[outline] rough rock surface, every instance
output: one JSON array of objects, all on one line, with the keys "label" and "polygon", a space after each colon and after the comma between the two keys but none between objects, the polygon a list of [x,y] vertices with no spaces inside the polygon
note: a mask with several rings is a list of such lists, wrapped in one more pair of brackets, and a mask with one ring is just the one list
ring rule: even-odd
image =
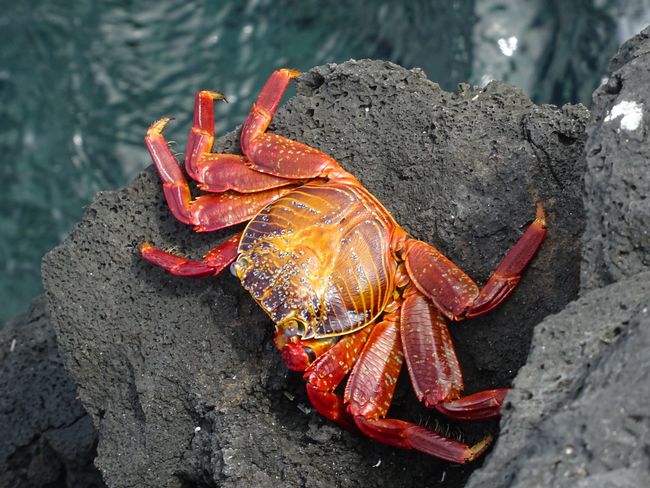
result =
[{"label": "rough rock surface", "polygon": [[101,487],[105,486],[99,473],[93,464],[97,439],[97,434],[77,395],[76,385],[65,370],[57,348],[54,331],[45,312],[45,300],[42,296],[34,302],[27,313],[16,318],[0,331],[0,432],[0,487],[22,488],[47,486],[52,488],[77,487]]},{"label": "rough rock surface", "polygon": [[[208,280],[176,279],[140,259],[136,245],[145,240],[197,257],[231,232],[198,235],[173,219],[164,203],[158,177],[150,168],[122,191],[99,194],[67,241],[48,255],[42,266],[49,305],[66,365],[79,385],[80,396],[100,433],[97,462],[109,486],[379,486],[460,486],[477,463],[459,468],[416,453],[396,450],[347,433],[310,411],[299,374],[288,373],[271,344],[272,324],[230,274]],[[496,82],[481,90],[461,85],[457,93],[446,93],[417,70],[409,71],[383,61],[355,61],[315,68],[297,81],[297,95],[278,111],[270,130],[310,144],[332,155],[361,180],[413,235],[435,245],[482,283],[534,215],[534,203],[541,199],[548,213],[549,237],[513,297],[489,316],[454,325],[452,332],[466,377],[467,392],[508,384],[527,356],[533,326],[577,296],[583,212],[581,197],[584,131],[589,114],[582,106],[536,106],[517,89]],[[403,377],[394,402],[394,415],[433,425],[437,422],[414,401]],[[453,424],[441,419],[442,428],[473,443],[495,427],[493,423]],[[216,149],[237,152],[237,132],[218,140]]]},{"label": "rough rock surface", "polygon": [[637,487],[650,485],[650,384],[647,379],[650,368],[650,239],[650,188],[647,90],[650,70],[650,27],[624,45],[612,62],[610,80],[594,94],[594,121],[588,132],[585,204],[587,224],[585,233],[581,284],[584,296],[560,313],[545,320],[536,329],[530,357],[518,375],[507,401],[510,407],[503,416],[500,439],[484,466],[471,477],[468,487]]},{"label": "rough rock surface", "polygon": [[650,386],[648,382],[650,361],[650,272],[645,272],[588,293],[556,315],[547,318],[536,327],[530,358],[516,378],[513,391],[508,396],[498,444],[483,467],[472,475],[468,487],[633,487],[647,486],[650,475],[650,418],[647,413],[650,402]]},{"label": "rough rock surface", "polygon": [[586,230],[583,238],[584,246],[581,286],[586,290],[605,285],[632,275],[650,267],[650,168],[650,104],[648,71],[650,67],[650,27],[625,43],[610,64],[609,80],[595,91],[593,110],[594,122],[589,129],[589,141],[586,147],[588,169],[585,179]]}]

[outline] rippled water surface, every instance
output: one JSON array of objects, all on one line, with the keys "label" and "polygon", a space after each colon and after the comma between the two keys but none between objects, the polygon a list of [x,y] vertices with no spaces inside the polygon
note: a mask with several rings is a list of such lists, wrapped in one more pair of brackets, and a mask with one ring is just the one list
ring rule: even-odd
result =
[{"label": "rippled water surface", "polygon": [[346,2],[297,0],[217,1],[144,0],[89,2],[62,0],[32,0],[28,2],[0,0],[0,142],[2,156],[0,203],[0,323],[24,309],[41,290],[39,274],[40,257],[62,239],[81,216],[83,208],[97,191],[118,188],[151,163],[141,141],[149,122],[166,113],[177,117],[166,133],[171,140],[186,141],[195,89],[216,89],[225,93],[231,103],[219,105],[217,127],[220,134],[239,125],[267,75],[276,67],[286,66],[304,70],[316,65],[356,58],[383,58],[408,67],[422,67],[431,79],[451,91],[460,81],[482,84],[501,78],[519,86],[538,103],[590,102],[591,93],[605,75],[607,63],[621,42],[650,22],[650,0],[629,1],[493,0],[460,1],[440,0],[406,2],[355,0]]}]

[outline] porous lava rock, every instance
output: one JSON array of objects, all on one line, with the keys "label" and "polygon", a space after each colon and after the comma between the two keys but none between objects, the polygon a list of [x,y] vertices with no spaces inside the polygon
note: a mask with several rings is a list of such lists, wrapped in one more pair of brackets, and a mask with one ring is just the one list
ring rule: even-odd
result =
[{"label": "porous lava rock", "polygon": [[593,120],[588,129],[585,201],[586,225],[582,268],[581,297],[558,314],[549,317],[536,327],[530,357],[515,379],[513,391],[508,395],[499,441],[483,468],[474,473],[468,482],[469,487],[519,488],[528,487],[641,487],[650,484],[650,418],[647,413],[650,402],[650,243],[648,235],[650,228],[650,143],[647,125],[649,119],[647,89],[650,83],[650,27],[624,44],[611,62],[609,79],[594,94]]},{"label": "porous lava rock", "polygon": [[0,487],[23,488],[35,487],[68,488],[78,487],[99,488],[105,486],[99,472],[93,464],[96,453],[97,433],[77,394],[76,385],[65,369],[57,348],[55,334],[47,315],[44,296],[36,299],[27,312],[11,321],[0,331],[0,450]]},{"label": "porous lava rock", "polygon": [[[480,462],[459,467],[416,453],[393,449],[341,430],[310,409],[300,375],[287,371],[271,342],[272,324],[231,274],[203,281],[173,277],[141,260],[136,246],[145,240],[195,258],[231,234],[232,230],[200,235],[174,220],[164,202],[159,178],[151,167],[121,191],[98,194],[69,238],[44,259],[43,274],[49,308],[66,365],[79,387],[79,395],[100,434],[96,462],[109,486],[433,486],[460,486]],[[408,70],[382,61],[353,61],[314,68],[297,80],[296,95],[279,109],[269,130],[309,144],[331,155],[362,181],[412,235],[436,246],[482,284],[533,217],[535,202],[542,201],[548,214],[549,236],[515,293],[501,308],[483,317],[451,326],[469,392],[508,385],[527,357],[533,327],[549,314],[561,311],[579,292],[580,239],[583,229],[582,181],[587,110],[581,106],[536,106],[516,88],[494,81],[483,89],[461,84],[456,93],[444,92],[418,69]],[[495,430],[495,422],[453,424],[422,409],[413,398],[403,374],[391,414],[431,426],[472,443]],[[238,130],[216,141],[215,151],[238,152]]]},{"label": "porous lava rock", "polygon": [[633,275],[650,267],[650,126],[649,70],[650,66],[650,26],[625,43],[611,62],[609,79],[594,92],[592,110],[594,121],[589,128],[589,140],[586,147],[588,168],[585,177],[586,230],[583,238],[584,248],[581,285],[586,290],[609,284]]},{"label": "porous lava rock", "polygon": [[494,487],[644,487],[650,479],[648,456],[650,445],[650,424],[646,409],[650,401],[650,386],[647,379],[650,364],[650,272],[644,272],[605,287],[593,290],[567,306],[561,313],[549,317],[536,327],[531,354],[527,363],[520,371],[508,396],[498,444],[484,466],[470,478],[469,487],[489,486]]}]

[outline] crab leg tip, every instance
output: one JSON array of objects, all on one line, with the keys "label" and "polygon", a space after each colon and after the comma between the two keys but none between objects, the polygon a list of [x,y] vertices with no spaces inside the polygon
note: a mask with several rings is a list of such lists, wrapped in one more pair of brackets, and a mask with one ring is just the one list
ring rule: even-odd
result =
[{"label": "crab leg tip", "polygon": [[288,68],[285,68],[281,71],[284,71],[288,76],[288,77],[293,79],[294,78],[299,77],[302,73],[300,71]]},{"label": "crab leg tip", "polygon": [[536,205],[536,215],[535,220],[539,222],[543,227],[544,228],[546,228],[546,215],[544,210],[543,205],[541,202],[537,202]]},{"label": "crab leg tip", "polygon": [[206,94],[214,101],[218,101],[222,100],[226,101],[225,96],[221,93],[217,91],[206,91],[208,90],[202,92]]},{"label": "crab leg tip", "polygon": [[478,457],[490,446],[494,439],[490,434],[483,439],[469,448],[470,456],[468,460],[469,461],[476,459]]},{"label": "crab leg tip", "polygon": [[138,247],[139,250],[141,254],[145,254],[148,251],[153,248],[153,245],[149,242],[142,242]]},{"label": "crab leg tip", "polygon": [[167,116],[161,118],[153,123],[152,123],[147,132],[149,136],[150,133],[161,134],[163,129],[172,118]]}]

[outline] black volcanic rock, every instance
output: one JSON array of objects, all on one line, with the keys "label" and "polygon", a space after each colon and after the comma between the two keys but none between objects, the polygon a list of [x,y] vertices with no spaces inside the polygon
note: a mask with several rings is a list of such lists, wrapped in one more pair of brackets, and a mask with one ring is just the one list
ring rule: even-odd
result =
[{"label": "black volcanic rock", "polygon": [[62,488],[105,486],[99,473],[93,464],[96,451],[97,434],[78,397],[75,383],[65,370],[57,348],[55,334],[46,314],[44,297],[40,297],[33,303],[28,312],[11,321],[0,332],[0,392],[0,487],[15,488],[39,487]]},{"label": "black volcanic rock", "polygon": [[593,122],[588,130],[585,203],[586,225],[581,279],[582,297],[558,314],[547,318],[536,328],[530,357],[516,378],[502,421],[499,441],[482,469],[471,475],[469,487],[625,487],[650,486],[650,380],[650,218],[650,144],[647,127],[650,78],[650,27],[624,45],[612,62],[609,80],[594,93]]},{"label": "black volcanic rock", "polygon": [[468,487],[490,486],[495,488],[516,487],[645,487],[650,477],[648,454],[650,450],[650,422],[647,414],[650,401],[650,353],[650,272],[644,272],[603,288],[593,290],[567,306],[561,313],[549,317],[536,327],[531,354],[526,365],[521,369],[514,383],[514,389],[508,396],[498,444],[483,467],[472,475]]},{"label": "black volcanic rock", "polygon": [[650,268],[650,111],[649,73],[650,67],[650,26],[638,35],[625,43],[610,64],[610,75],[607,82],[595,91],[593,109],[594,122],[589,129],[589,141],[586,147],[588,170],[585,177],[586,230],[583,238],[584,252],[581,279],[581,287],[587,290],[608,284]]},{"label": "black volcanic rock", "polygon": [[[79,394],[100,435],[96,462],[109,486],[429,486],[445,479],[445,486],[459,486],[479,463],[459,468],[420,454],[397,450],[342,431],[310,410],[300,375],[288,372],[271,344],[272,324],[229,273],[205,281],[172,277],[140,259],[136,245],[146,240],[189,256],[199,256],[232,232],[224,231],[201,236],[175,221],[166,207],[158,177],[151,168],[121,191],[98,194],[81,222],[66,241],[45,258],[43,272],[50,311],[67,368],[79,385]],[[322,149],[355,174],[414,236],[437,246],[478,281],[484,282],[533,217],[535,201],[543,201],[548,214],[549,236],[515,294],[498,310],[484,317],[453,325],[452,330],[466,378],[467,392],[508,385],[527,356],[533,327],[546,316],[559,311],[577,295],[583,222],[582,187],[584,130],[589,114],[583,106],[536,106],[517,89],[495,81],[483,89],[461,85],[457,93],[444,92],[417,70],[408,70],[377,60],[316,67],[297,80],[297,94],[279,110],[269,130]],[[403,376],[394,404],[394,415],[435,425],[413,398]],[[447,428],[472,443],[494,428],[494,423],[461,423]],[[217,150],[238,152],[236,131],[216,142]]]}]

